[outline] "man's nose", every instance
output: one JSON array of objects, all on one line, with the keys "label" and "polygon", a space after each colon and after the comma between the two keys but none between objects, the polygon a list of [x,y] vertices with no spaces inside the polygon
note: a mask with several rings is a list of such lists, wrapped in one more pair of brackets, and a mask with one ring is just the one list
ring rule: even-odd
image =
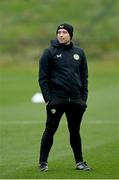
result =
[{"label": "man's nose", "polygon": [[60,36],[63,36],[63,33],[61,31]]}]

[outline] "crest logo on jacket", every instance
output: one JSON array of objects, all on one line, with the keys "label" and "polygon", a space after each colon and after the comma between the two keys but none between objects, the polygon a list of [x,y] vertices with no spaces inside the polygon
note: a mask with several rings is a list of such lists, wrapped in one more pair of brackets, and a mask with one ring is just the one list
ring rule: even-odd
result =
[{"label": "crest logo on jacket", "polygon": [[73,57],[75,60],[79,60],[80,58],[79,54],[74,54]]}]

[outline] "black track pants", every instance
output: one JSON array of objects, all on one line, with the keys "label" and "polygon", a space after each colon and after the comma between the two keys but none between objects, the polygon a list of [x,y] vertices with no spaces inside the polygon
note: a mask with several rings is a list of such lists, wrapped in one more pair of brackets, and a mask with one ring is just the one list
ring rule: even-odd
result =
[{"label": "black track pants", "polygon": [[83,161],[82,152],[82,147],[80,133],[80,126],[83,114],[85,110],[85,109],[80,106],[79,104],[70,103],[66,103],[64,104],[50,105],[49,103],[47,106],[47,118],[45,130],[42,137],[41,141],[40,154],[39,163],[43,162],[47,162],[49,153],[53,143],[53,137],[57,129],[61,118],[64,112],[66,114],[67,120],[70,137],[70,142],[74,155],[74,156],[76,163],[80,161]]}]

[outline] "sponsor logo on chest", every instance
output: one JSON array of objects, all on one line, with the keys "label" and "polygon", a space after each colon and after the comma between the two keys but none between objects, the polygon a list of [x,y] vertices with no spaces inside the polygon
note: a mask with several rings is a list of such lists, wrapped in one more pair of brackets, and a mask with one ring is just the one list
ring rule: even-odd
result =
[{"label": "sponsor logo on chest", "polygon": [[61,58],[62,56],[61,52],[60,54],[57,54],[56,56],[57,58]]},{"label": "sponsor logo on chest", "polygon": [[[79,60],[80,59],[80,55],[78,54],[73,54],[73,59],[75,60]],[[58,59],[62,58],[62,54],[60,53],[58,54],[56,54],[56,58]],[[68,58],[68,57],[67,56],[67,58]]]}]

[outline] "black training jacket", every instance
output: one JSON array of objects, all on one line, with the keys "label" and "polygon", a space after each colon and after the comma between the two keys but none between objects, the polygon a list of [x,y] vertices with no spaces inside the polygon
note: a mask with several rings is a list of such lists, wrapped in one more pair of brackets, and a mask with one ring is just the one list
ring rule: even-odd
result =
[{"label": "black training jacket", "polygon": [[40,59],[39,68],[39,83],[45,102],[49,102],[52,97],[57,97],[68,100],[72,100],[81,99],[85,101],[86,102],[88,95],[88,69],[87,64],[86,57],[83,50],[81,48],[74,46],[72,42],[71,41],[70,45],[65,45],[59,44],[58,40],[56,39],[51,41],[51,47],[47,48],[44,52]]}]

